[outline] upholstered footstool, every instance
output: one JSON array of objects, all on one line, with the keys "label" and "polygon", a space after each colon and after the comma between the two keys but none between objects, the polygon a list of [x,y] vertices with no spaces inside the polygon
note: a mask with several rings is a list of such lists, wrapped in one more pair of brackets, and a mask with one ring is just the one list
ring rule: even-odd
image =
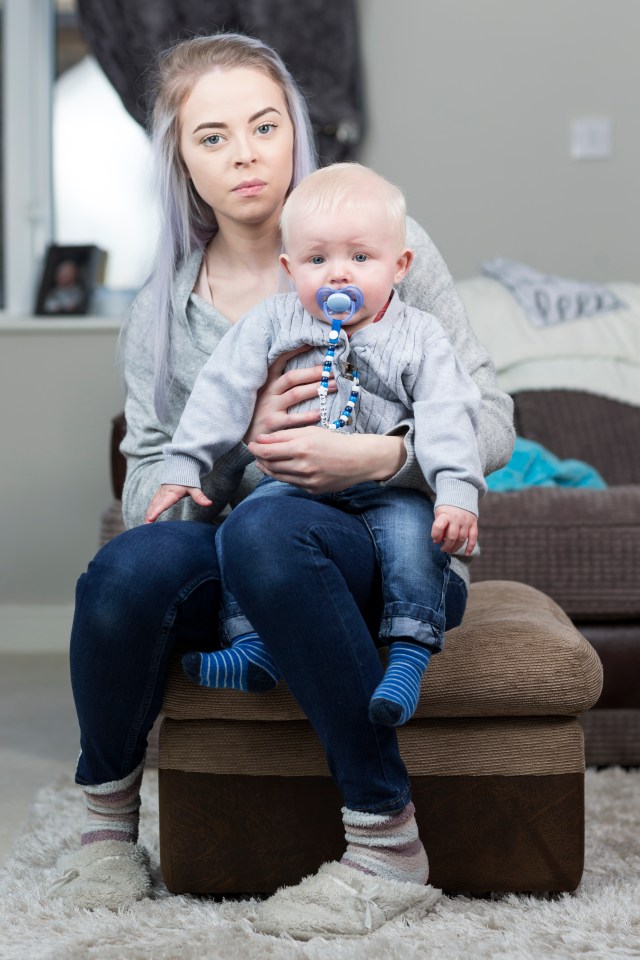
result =
[{"label": "upholstered footstool", "polygon": [[[579,885],[583,869],[584,817],[584,747],[579,715],[594,704],[601,690],[602,672],[599,657],[556,604],[536,589],[511,581],[487,581],[473,586],[463,624],[448,634],[444,652],[434,658],[426,674],[417,715],[397,732],[402,754],[410,774],[419,829],[431,863],[431,883],[451,892],[528,891],[571,891]],[[159,756],[160,845],[162,873],[170,891],[215,894],[267,893],[315,871],[322,862],[340,857],[344,847],[339,794],[331,779],[318,739],[283,683],[266,695],[199,689],[184,678],[177,657],[166,690]]]}]

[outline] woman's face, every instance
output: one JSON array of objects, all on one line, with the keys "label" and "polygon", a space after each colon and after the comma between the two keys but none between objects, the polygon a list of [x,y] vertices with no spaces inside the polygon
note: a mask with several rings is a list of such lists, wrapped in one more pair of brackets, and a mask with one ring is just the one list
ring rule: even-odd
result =
[{"label": "woman's face", "polygon": [[236,68],[229,70],[215,70],[200,77],[180,110],[181,133],[180,142],[182,157],[197,193],[214,211],[220,228],[233,224],[259,225],[278,218],[292,178],[294,132],[282,90],[268,75],[256,69]]}]

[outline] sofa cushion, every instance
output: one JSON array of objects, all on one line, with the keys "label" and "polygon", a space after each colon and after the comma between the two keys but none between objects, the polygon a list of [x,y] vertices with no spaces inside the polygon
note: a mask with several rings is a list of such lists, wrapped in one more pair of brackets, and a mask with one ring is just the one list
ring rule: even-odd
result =
[{"label": "sofa cushion", "polygon": [[596,468],[610,485],[624,485],[640,483],[640,446],[634,441],[640,434],[640,407],[582,391],[566,390],[531,390],[514,393],[514,416],[517,435],[541,444],[561,459],[579,459]]},{"label": "sofa cushion", "polygon": [[597,490],[556,488],[531,489],[506,493],[488,493],[480,504],[480,537],[481,555],[472,563],[473,581],[511,579],[532,585],[552,597],[574,621],[624,621],[640,617],[640,591],[638,577],[640,566],[640,484]]},{"label": "sofa cushion", "polygon": [[[433,659],[426,674],[416,718],[443,718],[529,716],[572,716],[590,708],[598,699],[602,683],[601,664],[594,650],[574,627],[558,605],[535,589],[520,583],[495,581],[473,585],[463,623],[447,634],[444,651]],[[176,658],[170,671],[162,708],[169,718],[198,720],[219,719],[255,721],[270,720],[286,721],[303,719],[304,715],[283,682],[269,693],[255,694],[199,688],[186,679]]]},{"label": "sofa cushion", "polygon": [[[410,777],[428,771],[431,776],[551,776],[582,772],[584,768],[584,748],[579,721],[569,717],[503,717],[497,718],[415,719],[398,730],[399,745]],[[276,770],[279,776],[329,776],[330,772],[322,746],[306,721],[279,721],[276,735],[272,723],[265,721],[243,721],[219,720],[178,721],[166,718],[161,730],[159,768],[229,776],[272,776]]]},{"label": "sofa cushion", "polygon": [[[597,705],[598,710],[618,710],[623,711],[636,710],[638,715],[638,723],[640,727],[640,684],[638,680],[640,669],[640,622],[630,623],[581,623],[577,626],[580,632],[594,648],[603,665],[603,689]],[[640,735],[636,742],[636,764],[640,764]]]}]

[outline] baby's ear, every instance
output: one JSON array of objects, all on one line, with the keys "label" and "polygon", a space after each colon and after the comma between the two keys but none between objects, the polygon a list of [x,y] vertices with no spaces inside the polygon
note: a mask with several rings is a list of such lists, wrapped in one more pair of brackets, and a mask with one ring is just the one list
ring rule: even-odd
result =
[{"label": "baby's ear", "polygon": [[284,253],[280,255],[280,263],[282,267],[291,279],[291,273],[289,257]]},{"label": "baby's ear", "polygon": [[405,248],[397,259],[396,268],[396,273],[394,279],[394,285],[399,283],[406,275],[409,270],[414,258],[414,254],[412,250],[408,248]]}]

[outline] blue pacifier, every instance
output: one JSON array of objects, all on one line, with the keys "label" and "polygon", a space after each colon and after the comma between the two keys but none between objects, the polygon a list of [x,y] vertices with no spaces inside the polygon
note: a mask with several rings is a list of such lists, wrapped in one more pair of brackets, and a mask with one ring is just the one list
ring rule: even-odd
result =
[{"label": "blue pacifier", "polygon": [[338,290],[328,287],[322,287],[317,291],[316,298],[317,304],[322,310],[327,320],[331,322],[335,319],[335,315],[348,312],[348,316],[341,321],[347,323],[355,313],[362,308],[364,301],[363,293],[357,286],[351,285]]}]

